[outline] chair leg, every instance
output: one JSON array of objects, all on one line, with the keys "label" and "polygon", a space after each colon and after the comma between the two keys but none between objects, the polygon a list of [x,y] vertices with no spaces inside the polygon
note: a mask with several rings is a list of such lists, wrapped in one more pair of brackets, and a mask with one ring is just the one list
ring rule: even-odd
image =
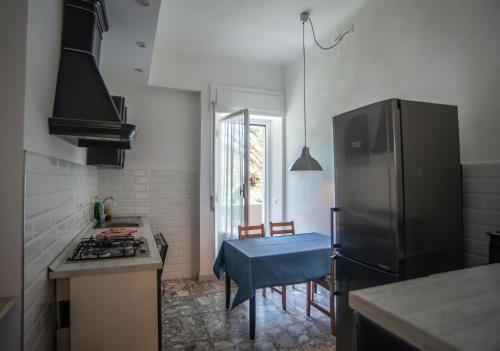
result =
[{"label": "chair leg", "polygon": [[286,310],[286,286],[282,286],[281,290],[282,304],[282,308],[285,312]]},{"label": "chair leg", "polygon": [[316,294],[318,293],[317,284],[318,283],[312,282],[313,288],[313,293]]},{"label": "chair leg", "polygon": [[311,300],[312,284],[311,282],[307,282],[306,285],[306,299],[307,297],[306,306],[306,314],[309,318],[310,317],[311,307]]},{"label": "chair leg", "polygon": [[262,292],[262,296],[265,297],[266,297],[266,288],[263,288]]}]

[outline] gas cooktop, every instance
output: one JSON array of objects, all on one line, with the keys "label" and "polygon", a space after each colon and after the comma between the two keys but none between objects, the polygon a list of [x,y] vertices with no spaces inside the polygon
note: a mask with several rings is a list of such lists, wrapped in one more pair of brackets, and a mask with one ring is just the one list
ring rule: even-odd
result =
[{"label": "gas cooktop", "polygon": [[132,236],[103,237],[97,238],[92,236],[89,238],[83,238],[74,249],[71,255],[67,260],[71,262],[106,259],[145,256],[147,253],[147,247],[146,240],[143,236],[137,239]]}]

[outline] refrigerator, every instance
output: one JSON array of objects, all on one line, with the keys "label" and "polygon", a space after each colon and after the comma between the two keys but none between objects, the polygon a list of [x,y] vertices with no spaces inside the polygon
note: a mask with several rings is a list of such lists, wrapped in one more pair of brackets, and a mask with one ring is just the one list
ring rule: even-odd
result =
[{"label": "refrigerator", "polygon": [[335,306],[337,318],[337,351],[353,350],[353,315],[348,303],[349,291],[400,281],[463,267],[462,218],[462,190],[457,107],[453,106],[396,99],[389,99],[347,112],[333,117],[334,173],[334,209],[332,213],[332,239],[336,248],[336,279]]}]

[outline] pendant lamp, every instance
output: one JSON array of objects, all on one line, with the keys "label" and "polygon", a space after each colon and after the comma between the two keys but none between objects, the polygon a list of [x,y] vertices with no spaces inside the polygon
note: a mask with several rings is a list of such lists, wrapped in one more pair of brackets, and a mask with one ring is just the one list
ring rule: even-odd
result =
[{"label": "pendant lamp", "polygon": [[305,22],[307,22],[309,18],[309,14],[307,12],[303,12],[300,16],[300,20],[302,23],[302,40],[303,62],[303,83],[304,119],[304,144],[300,157],[290,166],[289,171],[321,171],[323,170],[321,166],[318,161],[311,156],[309,149],[307,145],[307,135],[306,112],[306,76],[305,37]]}]

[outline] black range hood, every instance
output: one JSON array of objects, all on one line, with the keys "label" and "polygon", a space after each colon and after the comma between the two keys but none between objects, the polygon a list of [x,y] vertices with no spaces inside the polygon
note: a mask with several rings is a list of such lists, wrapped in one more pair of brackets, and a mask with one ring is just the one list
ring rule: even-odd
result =
[{"label": "black range hood", "polygon": [[[118,142],[115,141],[111,142],[115,145],[108,145],[109,142],[101,140],[87,140],[87,151],[86,164],[99,167],[124,168],[124,165],[127,153],[124,147],[120,148],[114,148]],[[112,98],[122,121],[126,123],[127,117],[127,109],[125,105],[125,98],[117,96],[112,96]]]},{"label": "black range hood", "polygon": [[130,149],[135,136],[136,128],[133,124],[126,124],[126,113],[121,112],[125,107],[123,98],[111,96],[99,71],[100,50],[102,37],[102,33],[109,29],[104,2],[103,0],[64,0],[64,16],[62,48],[53,113],[53,117],[49,118],[49,132],[62,138],[78,146],[85,147],[120,149]]}]

